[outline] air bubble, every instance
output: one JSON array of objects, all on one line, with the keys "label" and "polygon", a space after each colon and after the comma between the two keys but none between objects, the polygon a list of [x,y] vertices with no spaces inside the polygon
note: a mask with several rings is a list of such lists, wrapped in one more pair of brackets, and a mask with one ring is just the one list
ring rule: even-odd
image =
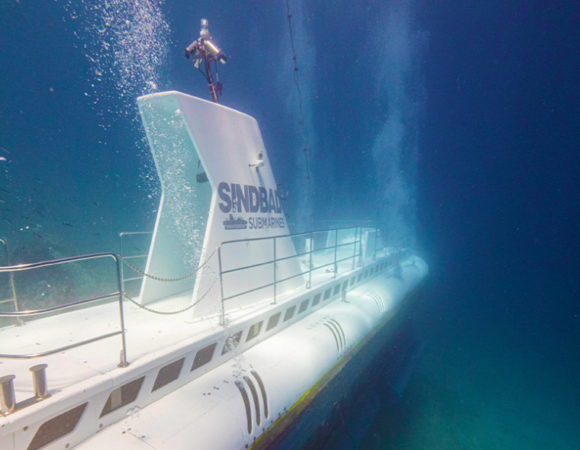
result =
[{"label": "air bubble", "polygon": [[91,80],[93,89],[90,95],[99,100],[111,100],[114,105],[113,113],[133,117],[136,108],[135,99],[142,95],[158,91],[164,76],[170,40],[170,30],[161,10],[162,0],[145,0],[138,2],[128,2],[124,0],[110,0],[106,2],[91,0],[80,2],[69,0],[67,6],[72,18],[81,17],[81,29],[77,36],[83,41],[87,59],[92,67],[91,73],[95,74],[95,80]]}]

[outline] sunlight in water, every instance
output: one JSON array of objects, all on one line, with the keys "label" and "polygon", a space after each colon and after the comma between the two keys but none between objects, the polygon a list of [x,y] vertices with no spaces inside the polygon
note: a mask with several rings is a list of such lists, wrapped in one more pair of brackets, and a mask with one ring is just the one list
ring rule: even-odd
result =
[{"label": "sunlight in water", "polygon": [[384,99],[386,118],[375,139],[372,152],[377,172],[376,180],[379,209],[377,213],[378,222],[387,232],[385,237],[391,245],[396,245],[405,239],[404,245],[412,245],[415,233],[416,213],[415,193],[416,189],[416,172],[418,152],[418,129],[424,103],[424,91],[421,77],[420,64],[421,55],[427,41],[427,34],[414,29],[413,19],[414,1],[406,0],[393,3],[388,9],[385,19],[385,28],[376,39],[376,43],[380,57],[376,59],[381,62],[379,84],[379,96]]}]

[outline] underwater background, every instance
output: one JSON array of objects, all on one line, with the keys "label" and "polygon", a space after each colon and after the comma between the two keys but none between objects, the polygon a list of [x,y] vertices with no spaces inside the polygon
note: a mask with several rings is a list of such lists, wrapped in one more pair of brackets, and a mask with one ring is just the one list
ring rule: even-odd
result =
[{"label": "underwater background", "polygon": [[[365,448],[386,449],[580,449],[580,321],[578,253],[580,246],[580,5],[573,1],[528,0],[472,2],[453,0],[278,1],[89,0],[4,0],[0,5],[0,235],[9,245],[11,263],[17,264],[101,251],[119,252],[119,231],[152,231],[161,191],[135,103],[138,95],[172,89],[209,99],[206,81],[183,55],[184,48],[199,35],[199,19],[208,18],[210,32],[229,60],[218,72],[225,89],[220,103],[249,114],[258,120],[293,231],[324,227],[329,220],[376,221],[386,232],[390,243],[408,242],[430,266],[427,294],[418,323],[426,347],[395,414],[377,418]],[[24,307],[47,305],[107,291],[114,280],[110,268],[95,264],[69,268],[58,267],[16,277]],[[147,252],[145,239],[128,244],[130,252]],[[8,277],[1,275],[0,299],[9,296]]]}]

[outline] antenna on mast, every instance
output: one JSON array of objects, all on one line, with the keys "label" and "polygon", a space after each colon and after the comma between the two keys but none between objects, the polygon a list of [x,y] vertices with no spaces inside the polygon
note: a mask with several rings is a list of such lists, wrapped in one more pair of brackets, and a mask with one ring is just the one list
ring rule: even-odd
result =
[{"label": "antenna on mast", "polygon": [[[185,57],[189,59],[193,57],[194,66],[203,74],[208,83],[213,102],[218,103],[218,99],[222,94],[223,86],[219,81],[219,75],[217,69],[217,60],[225,65],[227,58],[225,55],[212,41],[208,28],[208,21],[202,18],[201,23],[200,38],[189,45],[185,50]],[[215,85],[213,79],[211,67],[211,62],[215,62],[216,80]],[[199,68],[203,59],[204,63],[205,73]]]}]

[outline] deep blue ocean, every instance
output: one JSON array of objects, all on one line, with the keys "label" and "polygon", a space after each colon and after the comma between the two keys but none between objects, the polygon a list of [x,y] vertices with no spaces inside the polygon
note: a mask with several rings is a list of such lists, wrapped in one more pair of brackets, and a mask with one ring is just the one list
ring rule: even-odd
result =
[{"label": "deep blue ocean", "polygon": [[[367,449],[580,449],[580,257],[580,3],[570,0],[489,0],[481,3],[452,0],[275,1],[127,0],[3,0],[0,5],[0,237],[8,241],[12,265],[94,252],[119,251],[119,231],[152,231],[160,197],[160,187],[136,105],[137,96],[171,89],[210,99],[206,81],[183,55],[184,48],[199,37],[200,19],[208,19],[210,32],[229,59],[218,71],[224,90],[220,103],[253,116],[259,123],[292,229],[299,231],[337,220],[375,221],[387,232],[390,244],[406,240],[431,267],[419,323],[426,347],[394,416],[374,425],[375,437],[366,441]],[[22,280],[24,292],[53,301],[101,287],[100,269],[62,274],[83,279],[84,285],[56,289],[44,276]],[[142,242],[131,245],[138,254],[149,244]],[[8,278],[2,277],[0,291],[6,296]]]}]

